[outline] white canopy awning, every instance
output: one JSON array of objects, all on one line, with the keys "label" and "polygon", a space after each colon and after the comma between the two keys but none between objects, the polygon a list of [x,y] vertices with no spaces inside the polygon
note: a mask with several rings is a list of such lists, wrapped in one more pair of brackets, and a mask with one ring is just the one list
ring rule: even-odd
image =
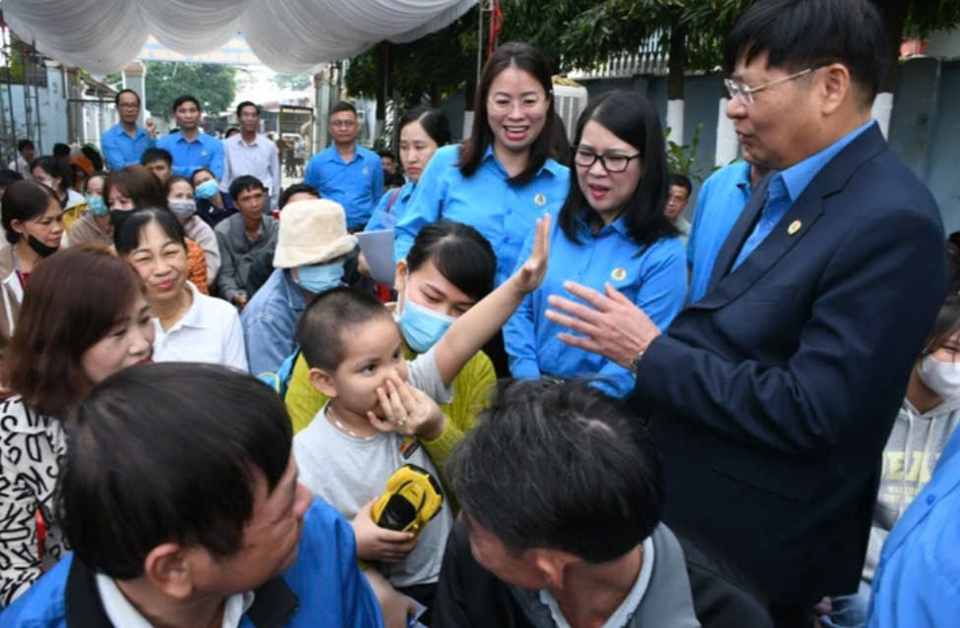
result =
[{"label": "white canopy awning", "polygon": [[6,22],[23,40],[35,42],[38,50],[56,60],[85,69],[94,74],[104,74],[119,70],[136,58],[151,34],[166,47],[185,54],[197,54],[218,48],[240,31],[261,62],[276,71],[287,73],[310,73],[318,64],[354,56],[379,41],[408,42],[448,25],[476,4],[477,0],[3,0],[1,6]]}]

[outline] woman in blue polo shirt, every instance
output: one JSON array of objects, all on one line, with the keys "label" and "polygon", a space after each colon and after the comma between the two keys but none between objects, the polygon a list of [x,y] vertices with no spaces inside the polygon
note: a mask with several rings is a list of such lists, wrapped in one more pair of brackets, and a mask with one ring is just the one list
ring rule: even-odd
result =
[{"label": "woman in blue polo shirt", "polygon": [[[530,294],[503,329],[513,377],[535,379],[542,376],[602,378],[601,387],[620,397],[632,390],[633,378],[630,371],[596,354],[563,344],[556,335],[564,330],[546,319],[547,296],[563,292],[562,283],[569,279],[602,291],[607,282],[644,310],[659,328],[664,329],[682,308],[686,293],[687,275],[684,249],[675,228],[664,213],[669,187],[663,136],[657,112],[649,100],[635,92],[613,91],[590,103],[579,119],[575,140],[574,165],[576,177],[571,179],[566,200],[553,224],[548,275],[539,289]],[[533,244],[528,238],[525,249]]]},{"label": "woman in blue polo shirt", "polygon": [[393,228],[405,216],[417,184],[426,167],[438,149],[450,143],[450,132],[448,118],[440,110],[421,105],[411,109],[400,119],[398,137],[400,160],[408,181],[401,188],[387,191],[380,200],[364,230],[369,231]]},{"label": "woman in blue polo shirt", "polygon": [[552,120],[554,111],[550,64],[544,56],[527,43],[510,43],[500,46],[486,63],[477,92],[471,136],[460,146],[449,146],[438,150],[420,179],[406,214],[397,225],[395,256],[398,261],[404,259],[416,235],[423,226],[441,219],[457,221],[474,227],[489,240],[498,256],[496,284],[500,284],[512,274],[525,238],[532,230],[538,217],[561,206],[567,192],[570,170],[549,158],[553,132]]}]

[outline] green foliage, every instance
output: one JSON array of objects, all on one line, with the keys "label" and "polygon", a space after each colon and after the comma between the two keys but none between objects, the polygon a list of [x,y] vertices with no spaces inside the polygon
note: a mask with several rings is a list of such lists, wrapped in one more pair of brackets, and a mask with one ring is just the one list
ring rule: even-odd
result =
[{"label": "green foliage", "polygon": [[[680,144],[668,139],[666,149],[669,169],[671,173],[682,174],[696,181],[701,182],[717,168],[705,169],[700,162],[697,156],[703,124],[699,123],[695,130],[690,144]],[[668,126],[664,131],[665,138],[669,138],[671,130]]]},{"label": "green foliage", "polygon": [[379,96],[388,73],[385,64],[389,64],[390,98],[402,109],[429,99],[435,105],[439,105],[439,100],[461,90],[476,71],[476,11],[468,13],[444,29],[407,44],[391,44],[385,42],[352,59],[345,75],[345,83],[349,94],[373,99]]},{"label": "green foliage", "polygon": [[145,79],[146,103],[152,114],[157,117],[172,118],[172,106],[177,97],[184,94],[191,94],[199,100],[206,115],[216,115],[228,109],[233,102],[236,92],[236,69],[228,66],[213,64],[197,64],[172,62],[146,61],[146,74]]},{"label": "green foliage", "polygon": [[119,72],[114,72],[105,76],[103,82],[111,86],[119,89],[122,85],[123,81],[122,74]]},{"label": "green foliage", "polygon": [[287,74],[275,74],[269,78],[275,85],[281,89],[288,89],[296,91],[300,91],[305,90],[311,87],[312,81],[310,76],[305,74],[301,75]]},{"label": "green foliage", "polygon": [[908,17],[904,29],[906,35],[916,35],[925,36],[935,29],[951,29],[960,26],[960,3],[955,0],[910,0]]},{"label": "green foliage", "polygon": [[[648,37],[655,37],[663,54],[669,50],[671,23],[685,28],[686,71],[713,71],[723,64],[723,39],[738,17],[757,0],[552,0],[548,2],[529,0],[500,0],[505,19],[499,41],[526,41],[536,46],[553,60],[558,72],[595,68],[617,54],[636,50]],[[391,90],[389,98],[402,107],[422,101],[425,97],[436,103],[441,98],[462,89],[476,74],[478,10],[472,10],[447,28],[408,44],[390,45],[387,55],[383,43],[352,59],[346,77],[347,90],[353,95],[375,98],[381,95],[385,77],[389,74]],[[909,14],[905,31],[924,34],[937,28],[947,28],[960,24],[960,3],[955,0],[874,0],[880,5],[892,2],[909,2]],[[484,39],[481,43],[486,57],[488,16],[484,14]]]}]

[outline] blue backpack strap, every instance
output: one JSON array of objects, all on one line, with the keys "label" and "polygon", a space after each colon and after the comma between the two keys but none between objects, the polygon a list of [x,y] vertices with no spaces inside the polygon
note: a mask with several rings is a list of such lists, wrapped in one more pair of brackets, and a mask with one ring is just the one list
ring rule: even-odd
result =
[{"label": "blue backpack strap", "polygon": [[282,400],[285,398],[297,359],[300,356],[301,350],[298,346],[294,353],[286,357],[279,367],[276,372],[269,372],[261,373],[257,378],[272,387]]}]

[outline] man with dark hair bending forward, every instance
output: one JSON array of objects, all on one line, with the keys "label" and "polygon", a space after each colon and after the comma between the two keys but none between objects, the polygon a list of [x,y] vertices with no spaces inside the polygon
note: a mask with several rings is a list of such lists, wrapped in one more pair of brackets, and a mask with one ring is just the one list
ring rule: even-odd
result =
[{"label": "man with dark hair bending forward", "polygon": [[213,365],[167,363],[136,367],[104,381],[88,396],[71,425],[71,442],[61,486],[60,507],[64,531],[73,551],[0,616],[0,626],[158,626],[301,627],[382,627],[377,601],[357,568],[354,537],[349,524],[299,484],[296,463],[291,455],[292,431],[284,406],[273,391],[250,376]]},{"label": "man with dark hair bending forward", "polygon": [[588,385],[525,381],[506,385],[483,421],[464,439],[447,464],[448,479],[462,506],[461,519],[451,534],[442,568],[432,626],[436,628],[503,626],[608,626],[677,628],[698,627],[683,553],[675,536],[659,521],[664,498],[661,466],[650,440],[634,417],[628,415],[617,402]]}]

